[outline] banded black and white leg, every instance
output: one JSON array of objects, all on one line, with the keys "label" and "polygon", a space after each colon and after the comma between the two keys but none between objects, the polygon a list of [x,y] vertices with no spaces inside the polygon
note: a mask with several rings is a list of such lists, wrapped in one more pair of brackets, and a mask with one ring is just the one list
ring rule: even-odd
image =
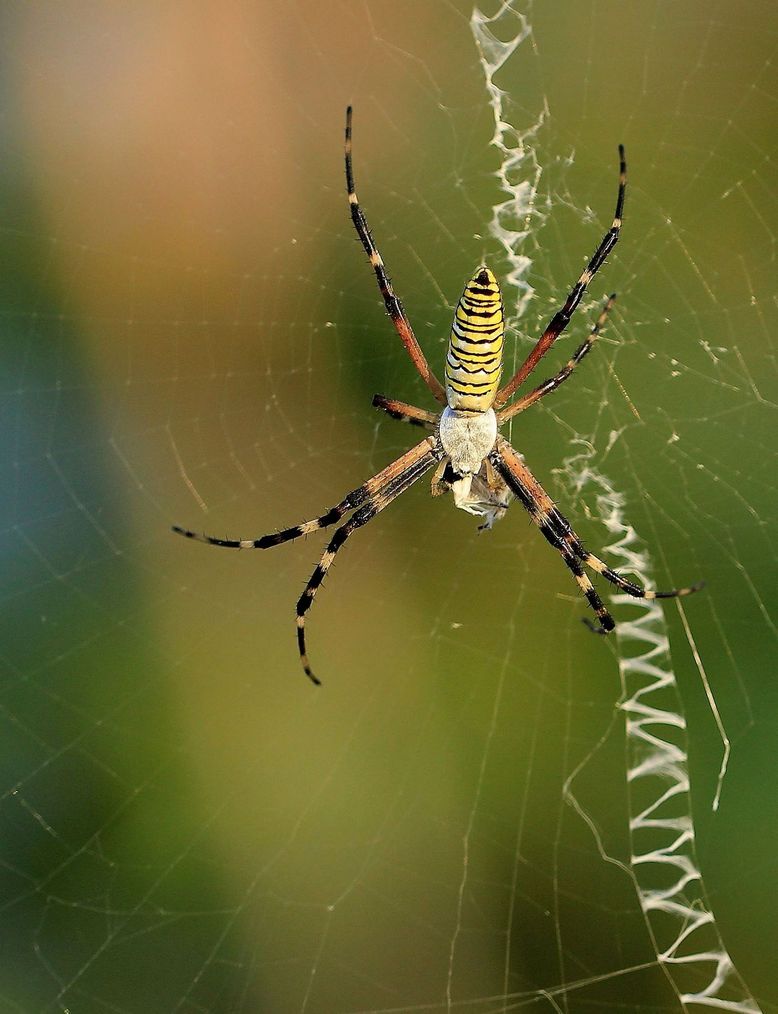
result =
[{"label": "banded black and white leg", "polygon": [[304,628],[304,616],[337,551],[353,531],[365,524],[411,485],[442,456],[436,438],[431,435],[349,494],[338,504],[316,518],[277,532],[250,539],[224,539],[175,526],[172,531],[189,539],[220,547],[238,549],[267,549],[319,531],[338,523],[351,511],[356,511],[348,522],[337,530],[298,603],[297,610],[298,643],[305,672],[314,683],[320,683],[310,669],[305,653]]},{"label": "banded black and white leg", "polygon": [[447,403],[444,389],[432,371],[420,347],[401,302],[394,292],[383,261],[358,200],[355,190],[352,163],[352,107],[348,106],[346,116],[345,141],[345,167],[348,199],[351,216],[356,230],[374,271],[387,312],[399,336],[415,367],[437,401],[443,404]]},{"label": "banded black and white leg", "polygon": [[186,538],[219,547],[238,549],[267,549],[296,539],[326,528],[338,522],[348,513],[365,500],[365,485],[348,494],[344,500],[319,517],[277,532],[250,539],[227,539],[200,533],[176,525],[172,526],[172,531]]},{"label": "banded black and white leg", "polygon": [[525,508],[546,539],[561,555],[597,617],[600,626],[591,626],[597,633],[607,633],[615,627],[614,621],[584,571],[584,567],[588,567],[631,596],[648,600],[680,597],[694,593],[704,587],[704,582],[683,588],[666,591],[647,589],[612,570],[599,558],[586,550],[580,539],[518,454],[504,438],[498,436],[498,442],[490,457],[493,464],[510,489]]},{"label": "banded black and white leg", "polygon": [[428,471],[440,459],[442,452],[436,437],[430,436],[403,455],[362,487],[366,492],[364,501],[350,518],[336,530],[306,586],[297,604],[297,633],[300,656],[305,673],[314,684],[319,685],[321,681],[312,671],[307,655],[305,640],[305,617],[312,604],[317,591],[340,549],[353,532],[365,525]]},{"label": "banded black and white leg", "polygon": [[588,263],[586,268],[570,291],[563,306],[552,318],[547,327],[527,357],[511,380],[498,392],[495,404],[496,409],[501,408],[514,394],[565,329],[591,281],[606,259],[618,240],[622,223],[626,186],[626,164],[623,144],[619,146],[620,170],[616,207],[612,224]]},{"label": "banded black and white leg", "polygon": [[582,343],[568,362],[558,373],[544,381],[531,391],[498,413],[498,424],[502,424],[517,414],[525,410],[542,398],[554,391],[570,376],[589,352],[597,339],[615,301],[616,295],[612,294],[606,302],[587,339]]}]

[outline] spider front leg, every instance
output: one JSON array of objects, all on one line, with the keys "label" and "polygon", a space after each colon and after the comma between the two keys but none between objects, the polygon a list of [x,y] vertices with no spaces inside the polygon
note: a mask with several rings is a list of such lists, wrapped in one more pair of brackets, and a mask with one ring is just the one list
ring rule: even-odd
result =
[{"label": "spider front leg", "polygon": [[261,536],[257,538],[232,540],[199,533],[176,525],[171,526],[173,532],[191,540],[225,548],[244,549],[267,549],[304,536],[328,527],[342,519],[346,514],[363,502],[367,495],[367,483],[348,494],[345,499],[319,517],[277,532]]},{"label": "spider front leg", "polygon": [[305,673],[314,684],[319,685],[321,681],[312,671],[307,655],[305,640],[305,617],[312,604],[317,591],[340,549],[353,532],[365,525],[420,478],[441,457],[437,438],[429,437],[401,457],[371,482],[372,489],[364,504],[342,525],[335,532],[305,588],[297,604],[297,633],[300,656]]},{"label": "spider front leg", "polygon": [[518,498],[549,543],[559,552],[595,613],[600,627],[591,626],[597,633],[607,633],[615,627],[614,620],[603,604],[583,568],[587,566],[629,595],[649,600],[680,597],[694,593],[704,587],[704,581],[691,586],[667,591],[658,591],[647,589],[615,572],[600,559],[586,550],[580,539],[518,454],[504,438],[499,437],[495,449],[489,457],[513,493]]},{"label": "spider front leg", "polygon": [[412,455],[427,444],[425,440],[392,464],[354,490],[348,493],[342,501],[318,517],[280,531],[249,539],[224,539],[190,530],[177,525],[172,526],[172,531],[188,539],[220,547],[238,549],[267,549],[308,535],[331,526],[339,521],[352,510],[357,508],[374,496],[379,489],[396,478],[398,469],[402,469]]},{"label": "spider front leg", "polygon": [[355,511],[351,518],[335,532],[297,605],[297,635],[301,658],[306,675],[316,684],[320,682],[312,672],[305,653],[304,617],[337,552],[352,532],[365,524],[409,487],[441,457],[437,439],[430,435],[344,498],[341,502],[319,517],[274,533],[251,539],[230,540],[199,533],[173,525],[174,532],[187,538],[216,546],[238,549],[267,549],[312,533],[335,524],[351,511]]}]

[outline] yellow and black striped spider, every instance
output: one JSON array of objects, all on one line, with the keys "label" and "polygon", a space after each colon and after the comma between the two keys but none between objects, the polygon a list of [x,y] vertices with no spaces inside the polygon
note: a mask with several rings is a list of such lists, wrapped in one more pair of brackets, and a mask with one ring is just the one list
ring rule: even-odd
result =
[{"label": "yellow and black striped spider", "polygon": [[593,346],[616,296],[609,297],[588,337],[560,371],[512,403],[507,404],[565,328],[590,283],[619,238],[626,188],[626,165],[623,146],[619,146],[620,175],[614,220],[583,272],[517,372],[505,386],[498,388],[503,358],[504,314],[499,286],[488,266],[479,266],[465,288],[456,309],[446,357],[445,389],[431,371],[402,305],[394,291],[355,192],[351,151],[351,106],[346,115],[345,166],[349,206],[354,225],[373,268],[387,312],[413,364],[443,411],[434,413],[376,394],[372,403],[393,417],[427,429],[430,435],[318,518],[254,539],[226,540],[174,526],[174,531],[190,539],[228,548],[270,548],[334,525],[351,512],[351,517],[337,528],[296,606],[299,653],[306,674],[316,685],[320,682],[309,665],[305,644],[305,616],[338,551],[354,531],[364,526],[436,464],[432,485],[433,496],[451,490],[456,507],[486,519],[481,527],[491,528],[516,496],[549,543],[559,552],[599,621],[587,625],[603,635],[614,628],[614,622],[583,568],[588,567],[631,596],[647,599],[668,598],[690,594],[702,587],[702,583],[666,592],[649,590],[619,575],[586,548],[522,459],[497,428],[560,386],[571,374]]}]

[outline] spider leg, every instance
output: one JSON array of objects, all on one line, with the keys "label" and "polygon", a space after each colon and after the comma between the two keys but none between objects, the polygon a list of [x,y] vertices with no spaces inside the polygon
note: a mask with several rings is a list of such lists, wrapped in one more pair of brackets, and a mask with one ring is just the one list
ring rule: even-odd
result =
[{"label": "spider leg", "polygon": [[546,539],[560,554],[597,617],[599,623],[598,632],[606,633],[614,629],[615,623],[586,574],[582,563],[573,553],[548,510],[538,501],[531,486],[527,484],[524,472],[524,466],[515,450],[503,438],[498,438],[497,446],[490,456],[492,463],[505,480],[512,493],[516,496]]},{"label": "spider leg", "polygon": [[495,402],[495,408],[499,408],[509,400],[564,330],[583,296],[589,283],[602,265],[618,240],[622,221],[626,184],[626,163],[623,145],[619,145],[620,169],[619,183],[615,213],[611,228],[607,231],[584,271],[569,293],[564,305],[552,318],[546,329],[512,379],[498,392]]},{"label": "spider leg", "polygon": [[352,107],[348,106],[346,116],[345,141],[345,165],[348,199],[351,215],[355,228],[374,270],[386,309],[399,336],[415,367],[437,401],[446,404],[445,391],[431,370],[417,340],[401,302],[394,292],[383,262],[357,198],[355,190],[352,163]]},{"label": "spider leg", "polygon": [[498,413],[498,424],[501,424],[526,409],[546,395],[558,388],[573,372],[590,350],[595,342],[604,324],[616,298],[616,294],[612,294],[606,302],[587,339],[582,343],[568,362],[556,375],[544,381],[533,390],[520,398],[512,404]]},{"label": "spider leg", "polygon": [[250,539],[224,539],[190,530],[177,525],[172,525],[172,531],[189,539],[220,547],[239,549],[266,549],[302,537],[330,526],[338,522],[364,499],[364,485],[348,494],[345,499],[319,517],[277,532]]},{"label": "spider leg", "polygon": [[249,539],[224,539],[196,532],[176,525],[172,526],[173,532],[192,540],[221,547],[237,549],[267,549],[308,535],[337,523],[347,514],[370,500],[376,491],[395,478],[398,469],[402,469],[408,461],[412,460],[409,456],[425,448],[431,438],[425,440],[356,489],[348,493],[342,501],[318,517],[280,531]]},{"label": "spider leg", "polygon": [[647,589],[636,583],[625,578],[610,568],[599,558],[585,549],[574,532],[568,539],[573,546],[576,556],[588,567],[631,596],[650,600],[683,597],[696,592],[705,587],[705,581],[698,581],[692,585],[666,591]]},{"label": "spider leg", "polygon": [[670,598],[688,595],[703,587],[703,582],[687,587],[664,592],[647,589],[623,577],[585,549],[580,539],[518,454],[504,438],[498,437],[497,445],[491,456],[492,462],[503,477],[511,490],[521,502],[546,539],[561,555],[598,618],[600,626],[592,628],[601,633],[611,631],[615,624],[593,587],[582,567],[587,566],[633,597],[647,599]]},{"label": "spider leg", "polygon": [[386,412],[390,417],[413,425],[420,426],[430,429],[435,427],[438,418],[436,414],[400,401],[377,394],[373,398],[372,405]]},{"label": "spider leg", "polygon": [[305,639],[305,617],[312,604],[317,591],[340,549],[354,531],[365,525],[422,476],[441,457],[436,438],[429,437],[405,454],[371,482],[372,487],[366,500],[344,524],[337,528],[297,603],[297,634],[300,657],[305,673],[314,684],[319,685],[321,680],[313,673],[307,657]]}]

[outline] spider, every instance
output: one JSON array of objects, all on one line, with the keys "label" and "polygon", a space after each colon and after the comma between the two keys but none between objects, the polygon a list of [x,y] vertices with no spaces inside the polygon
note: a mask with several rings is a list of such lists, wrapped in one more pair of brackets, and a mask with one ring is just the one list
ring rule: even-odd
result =
[{"label": "spider", "polygon": [[304,622],[317,591],[342,546],[356,530],[364,526],[433,467],[432,496],[451,491],[456,507],[484,519],[481,528],[491,528],[505,513],[513,498],[517,498],[547,541],[559,553],[599,621],[584,621],[595,632],[605,634],[614,629],[614,621],[585,572],[587,567],[633,597],[647,599],[670,598],[691,594],[703,587],[703,582],[666,592],[649,590],[617,573],[587,549],[513,446],[499,432],[500,426],[558,388],[569,377],[593,347],[616,297],[610,295],[588,336],[562,369],[527,393],[507,404],[568,325],[588,286],[619,239],[626,189],[625,149],[619,145],[620,173],[614,220],[581,275],[516,373],[503,387],[499,387],[503,356],[504,314],[499,286],[489,267],[480,264],[466,286],[456,308],[445,364],[445,388],[431,371],[400,300],[395,293],[355,191],[352,163],[352,108],[346,111],[345,168],[349,208],[354,225],[372,267],[388,314],[416,370],[442,409],[437,414],[381,395],[374,396],[373,405],[392,417],[430,431],[424,439],[319,517],[259,538],[234,540],[222,539],[174,526],[173,531],[188,538],[221,547],[267,549],[335,525],[351,514],[335,531],[296,606],[298,650],[305,673],[316,686],[320,684],[307,659]]}]

